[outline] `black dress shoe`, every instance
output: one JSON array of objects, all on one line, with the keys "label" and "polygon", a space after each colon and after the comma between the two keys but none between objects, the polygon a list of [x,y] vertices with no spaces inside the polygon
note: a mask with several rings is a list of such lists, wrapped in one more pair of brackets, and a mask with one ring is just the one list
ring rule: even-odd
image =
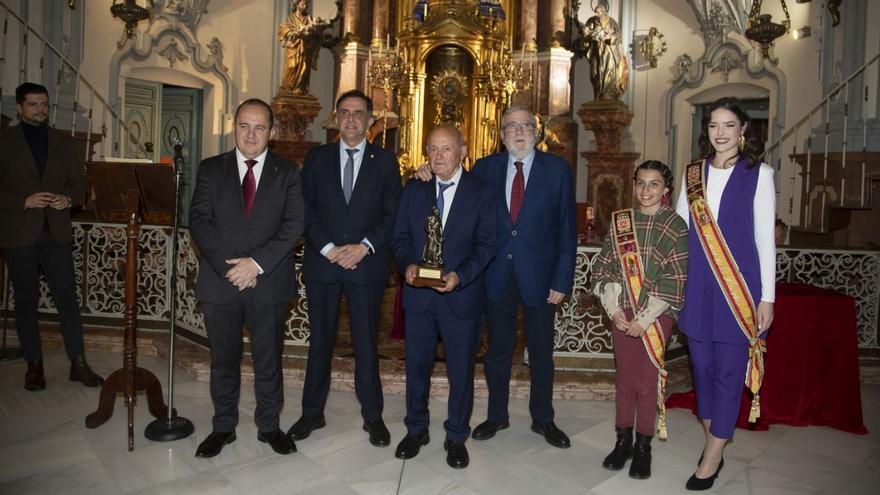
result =
[{"label": "black dress shoe", "polygon": [[566,434],[557,427],[553,421],[545,423],[533,422],[531,428],[536,433],[541,434],[550,445],[560,448],[570,448],[570,441]]},{"label": "black dress shoe", "polygon": [[235,432],[222,432],[212,431],[212,433],[199,444],[195,456],[202,458],[209,458],[217,456],[221,451],[225,445],[231,443],[236,440]]},{"label": "black dress shoe", "polygon": [[326,425],[324,417],[310,418],[302,416],[288,429],[287,434],[293,440],[301,440],[306,438],[310,435],[312,431],[322,428]]},{"label": "black dress shoe", "polygon": [[633,447],[633,427],[628,427],[624,428],[620,427],[616,427],[617,439],[613,450],[604,460],[602,466],[607,469],[615,471],[621,470],[624,466],[627,460],[632,457]]},{"label": "black dress shoe", "polygon": [[637,432],[633,451],[632,462],[629,471],[629,477],[636,479],[646,479],[650,478],[651,474],[652,449],[651,444],[652,436],[642,434]]},{"label": "black dress shoe", "polygon": [[468,452],[463,442],[461,442],[446,440],[444,443],[444,448],[447,452],[447,456],[446,460],[448,465],[453,468],[459,469],[467,467],[469,463],[469,457]]},{"label": "black dress shoe", "polygon": [[686,483],[686,489],[690,491],[703,491],[711,489],[714,484],[715,479],[717,478],[724,464],[724,459],[722,458],[716,471],[714,474],[707,478],[698,478],[695,473],[690,477]]},{"label": "black dress shoe", "polygon": [[258,433],[258,440],[265,443],[268,443],[275,452],[282,455],[288,455],[297,451],[294,441],[290,437],[280,430],[275,430],[275,431],[264,433],[262,432]]},{"label": "black dress shoe", "polygon": [[79,382],[88,387],[98,387],[105,381],[102,377],[93,372],[87,363],[84,355],[79,355],[71,360],[71,364],[69,376],[69,380]]},{"label": "black dress shoe", "polygon": [[401,441],[398,445],[395,452],[395,457],[402,459],[411,459],[418,455],[421,447],[428,444],[430,440],[429,433],[426,431],[422,433],[414,435],[408,433]]},{"label": "black dress shoe", "polygon": [[42,360],[28,361],[28,367],[25,378],[25,382],[24,389],[31,391],[37,391],[46,389],[46,384]]},{"label": "black dress shoe", "polygon": [[486,440],[494,437],[497,431],[509,428],[509,422],[507,421],[498,422],[487,420],[477,426],[473,431],[471,435],[475,440]]},{"label": "black dress shoe", "polygon": [[382,419],[380,418],[376,420],[364,422],[363,430],[369,433],[369,440],[372,445],[380,447],[384,447],[390,445],[390,434]]}]

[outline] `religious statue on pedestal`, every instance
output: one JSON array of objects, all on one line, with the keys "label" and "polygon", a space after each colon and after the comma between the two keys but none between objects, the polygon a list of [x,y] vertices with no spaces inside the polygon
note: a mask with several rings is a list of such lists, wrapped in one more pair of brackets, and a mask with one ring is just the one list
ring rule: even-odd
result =
[{"label": "religious statue on pedestal", "polygon": [[628,85],[628,64],[625,51],[622,46],[620,27],[616,21],[608,15],[608,5],[607,0],[598,0],[593,10],[596,13],[583,24],[581,32],[582,40],[586,47],[586,55],[590,64],[590,78],[594,91],[594,100],[618,100],[625,92]]},{"label": "religious statue on pedestal", "polygon": [[285,49],[285,65],[282,77],[281,88],[299,96],[309,94],[310,72],[316,69],[318,53],[322,45],[321,41],[322,31],[331,27],[332,21],[327,21],[308,15],[307,6],[307,0],[293,0],[293,10],[285,21],[279,26],[278,39]]}]

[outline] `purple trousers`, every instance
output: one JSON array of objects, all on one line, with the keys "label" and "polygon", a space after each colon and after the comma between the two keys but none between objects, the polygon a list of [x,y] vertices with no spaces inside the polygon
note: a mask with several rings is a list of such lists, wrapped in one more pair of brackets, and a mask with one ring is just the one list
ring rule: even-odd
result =
[{"label": "purple trousers", "polygon": [[748,343],[735,344],[689,339],[688,343],[696,395],[698,416],[703,420],[711,420],[710,433],[718,438],[732,439],[738,417],[743,392],[746,369],[748,362]]},{"label": "purple trousers", "polygon": [[[644,435],[653,436],[656,428],[657,404],[657,387],[658,371],[651,361],[641,337],[630,337],[613,326],[612,333],[612,341],[616,364],[616,411],[615,426],[622,428],[633,427],[636,423],[636,431]],[[673,321],[669,316],[663,315],[657,320],[667,341],[670,337]],[[631,321],[633,315],[632,310],[625,310],[626,318]]]}]

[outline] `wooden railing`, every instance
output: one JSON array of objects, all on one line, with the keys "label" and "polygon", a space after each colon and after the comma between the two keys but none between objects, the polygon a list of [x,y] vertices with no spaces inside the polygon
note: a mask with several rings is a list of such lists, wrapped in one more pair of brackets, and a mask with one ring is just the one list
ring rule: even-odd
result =
[{"label": "wooden railing", "polygon": [[[868,147],[868,106],[872,91],[877,92],[876,82],[872,85],[867,76],[868,70],[872,68],[876,71],[880,65],[880,54],[877,54],[830,90],[817,105],[766,148],[761,160],[773,165],[781,183],[783,162],[787,159],[791,167],[791,174],[787,177],[791,191],[789,205],[780,204],[780,210],[788,208],[788,217],[796,225],[825,232],[829,226],[829,216],[828,207],[834,206],[863,208],[869,206],[867,197],[869,152]],[[804,186],[801,196],[801,215],[795,219],[794,208],[795,189],[799,166],[804,170],[801,174]],[[816,174],[821,174],[821,184],[819,194],[818,212],[813,211],[814,206],[810,200],[812,184],[816,183]],[[842,128],[832,130],[832,114],[836,111],[842,112]],[[852,114],[851,98],[859,98],[860,115]],[[832,142],[832,132],[840,132],[841,142]],[[814,158],[817,154],[821,156],[820,163],[815,163]],[[831,193],[838,198],[834,201],[828,198]],[[853,165],[859,168],[854,172],[849,170]],[[818,136],[815,131],[817,127],[822,130]],[[784,187],[780,182],[778,192]],[[787,148],[791,152],[785,157]],[[850,192],[855,187],[856,194]]]}]

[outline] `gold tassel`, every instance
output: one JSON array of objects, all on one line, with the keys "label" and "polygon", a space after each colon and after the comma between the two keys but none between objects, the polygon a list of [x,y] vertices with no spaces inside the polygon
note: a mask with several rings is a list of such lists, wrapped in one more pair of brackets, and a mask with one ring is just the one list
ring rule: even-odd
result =
[{"label": "gold tassel", "polygon": [[658,439],[665,442],[668,438],[668,434],[666,420],[666,409],[664,404],[660,409],[659,415],[658,430]]},{"label": "gold tassel", "polygon": [[658,388],[657,392],[658,400],[657,404],[659,413],[658,416],[658,422],[657,435],[659,440],[666,441],[668,438],[666,415],[665,398],[666,373],[665,369],[661,369],[658,375]]},{"label": "gold tassel", "polygon": [[760,400],[759,395],[757,392],[754,396],[750,409],[749,417],[748,421],[751,423],[755,423],[760,416]]}]

